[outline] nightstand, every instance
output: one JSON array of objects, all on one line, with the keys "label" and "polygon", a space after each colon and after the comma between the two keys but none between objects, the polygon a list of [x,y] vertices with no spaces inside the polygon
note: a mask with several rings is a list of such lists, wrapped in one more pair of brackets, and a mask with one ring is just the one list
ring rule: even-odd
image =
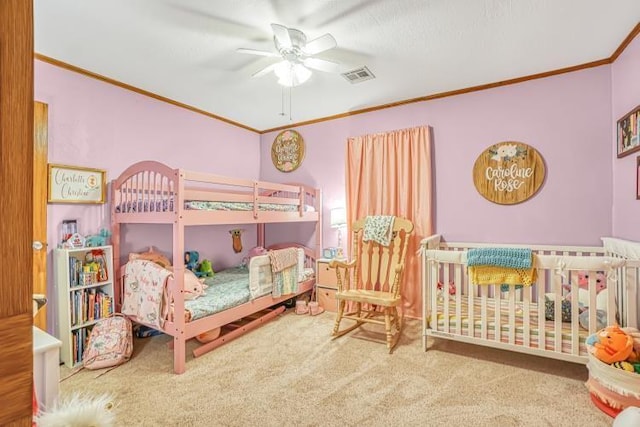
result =
[{"label": "nightstand", "polygon": [[337,279],[335,269],[329,267],[329,263],[333,260],[325,258],[321,258],[316,260],[316,287],[317,299],[321,307],[330,312],[337,312],[337,303],[335,298],[335,294],[337,290]]}]

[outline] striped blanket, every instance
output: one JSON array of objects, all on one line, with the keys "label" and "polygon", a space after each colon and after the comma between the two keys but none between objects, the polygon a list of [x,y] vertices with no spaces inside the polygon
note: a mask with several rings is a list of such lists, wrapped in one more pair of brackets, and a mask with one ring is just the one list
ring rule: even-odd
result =
[{"label": "striped blanket", "polygon": [[291,294],[297,292],[298,288],[298,250],[294,247],[285,249],[269,251],[268,255],[270,260],[273,277],[273,281],[272,296],[277,298],[283,295]]},{"label": "striped blanket", "polygon": [[501,291],[507,291],[510,285],[516,285],[517,287],[533,285],[537,278],[537,274],[533,260],[534,255],[530,249],[522,248],[479,248],[475,249],[470,249],[467,253],[467,263],[469,276],[471,283],[480,285],[501,284]]}]

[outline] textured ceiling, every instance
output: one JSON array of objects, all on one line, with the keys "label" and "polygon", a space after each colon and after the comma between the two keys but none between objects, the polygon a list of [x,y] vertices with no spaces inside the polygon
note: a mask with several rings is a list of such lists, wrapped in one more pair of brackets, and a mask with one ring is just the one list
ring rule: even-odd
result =
[{"label": "textured ceiling", "polygon": [[[226,0],[35,0],[35,52],[40,54],[196,108],[258,130],[263,130],[444,92],[516,78],[608,58],[640,21],[640,0]],[[279,86],[273,73],[256,78],[250,77],[253,73],[278,59],[237,53],[237,47],[275,51],[270,23],[276,23],[302,30],[311,40],[328,32],[335,37],[338,47],[317,56],[341,63],[341,72],[366,65],[377,78],[357,84],[348,83],[341,75],[315,71],[307,83],[290,91]]]}]

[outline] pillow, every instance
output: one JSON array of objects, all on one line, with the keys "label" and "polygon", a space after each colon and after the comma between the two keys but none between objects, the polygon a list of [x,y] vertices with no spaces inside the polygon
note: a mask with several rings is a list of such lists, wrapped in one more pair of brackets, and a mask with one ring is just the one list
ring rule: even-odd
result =
[{"label": "pillow", "polygon": [[258,246],[249,250],[248,254],[247,256],[249,260],[253,257],[256,256],[265,255],[269,252],[266,249],[260,246]]},{"label": "pillow", "polygon": [[[563,322],[571,322],[571,301],[563,299],[561,302],[561,316]],[[545,299],[545,319],[552,321],[555,319],[555,301],[547,297]]]},{"label": "pillow", "polygon": [[129,253],[129,261],[136,260],[136,259],[152,261],[160,265],[165,268],[171,267],[171,263],[169,259],[161,253],[154,250],[152,245],[147,252],[137,253]]}]

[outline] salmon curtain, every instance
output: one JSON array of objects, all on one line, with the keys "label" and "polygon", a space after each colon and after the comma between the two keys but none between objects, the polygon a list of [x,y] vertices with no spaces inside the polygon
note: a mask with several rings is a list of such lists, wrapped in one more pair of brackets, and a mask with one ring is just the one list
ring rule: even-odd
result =
[{"label": "salmon curtain", "polygon": [[430,132],[427,126],[348,138],[346,153],[346,187],[347,223],[352,224],[355,220],[371,215],[392,215],[405,217],[413,222],[415,228],[409,243],[407,253],[407,262],[402,289],[403,306],[405,315],[409,317],[421,317],[422,312],[420,269],[419,258],[416,254],[421,239],[432,234],[432,185]]}]

